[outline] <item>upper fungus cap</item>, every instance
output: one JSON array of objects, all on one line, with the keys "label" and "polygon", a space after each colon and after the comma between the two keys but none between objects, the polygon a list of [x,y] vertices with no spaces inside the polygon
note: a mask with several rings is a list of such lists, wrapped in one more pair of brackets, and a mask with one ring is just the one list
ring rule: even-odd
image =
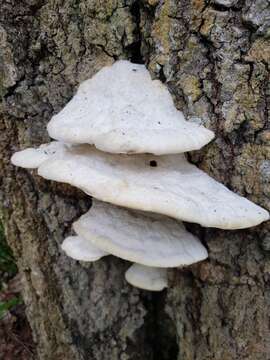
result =
[{"label": "upper fungus cap", "polygon": [[50,136],[55,139],[70,143],[86,143],[95,145],[100,150],[113,153],[151,153],[159,155],[163,154],[178,153],[199,149],[213,139],[214,133],[198,124],[186,121],[182,113],[175,108],[172,98],[166,87],[158,80],[152,80],[145,66],[121,60],[116,62],[111,66],[103,68],[94,76],[80,85],[77,92],[70,102],[56,115],[52,118],[47,127]]},{"label": "upper fungus cap", "polygon": [[197,238],[185,230],[183,224],[166,217],[154,214],[132,211],[114,206],[110,204],[94,201],[91,210],[84,215],[73,224],[75,232],[83,239],[88,240],[94,247],[118,257],[144,265],[159,267],[171,267],[186,266],[199,261],[206,259],[208,255],[207,251]]},{"label": "upper fungus cap", "polygon": [[167,287],[168,287],[167,270],[160,268],[150,267],[138,264],[134,264],[126,271],[125,276],[127,282],[134,286],[145,290],[156,291],[160,291]]},{"label": "upper fungus cap", "polygon": [[[88,145],[71,145],[59,144],[57,151],[38,167],[38,173],[45,178],[74,185],[95,198],[121,206],[164,214],[184,221],[195,222],[207,227],[215,227],[225,229],[240,229],[254,226],[269,219],[269,213],[265,210],[248,200],[234,193],[210,177],[204,172],[188,162],[182,154],[161,156],[147,155],[114,155],[102,152]],[[53,145],[48,144],[48,150]]]},{"label": "upper fungus cap", "polygon": [[70,257],[76,260],[83,261],[93,262],[98,260],[103,257],[109,255],[108,253],[96,247],[90,242],[79,236],[68,236],[63,242],[61,246],[62,250]]}]

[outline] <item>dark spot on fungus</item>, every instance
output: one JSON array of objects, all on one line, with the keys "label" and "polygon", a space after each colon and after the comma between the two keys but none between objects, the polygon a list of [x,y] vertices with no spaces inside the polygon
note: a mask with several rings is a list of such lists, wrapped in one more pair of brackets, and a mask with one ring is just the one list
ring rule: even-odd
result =
[{"label": "dark spot on fungus", "polygon": [[157,165],[157,161],[153,160],[152,159],[149,163],[150,166],[153,167],[157,167],[158,163]]}]

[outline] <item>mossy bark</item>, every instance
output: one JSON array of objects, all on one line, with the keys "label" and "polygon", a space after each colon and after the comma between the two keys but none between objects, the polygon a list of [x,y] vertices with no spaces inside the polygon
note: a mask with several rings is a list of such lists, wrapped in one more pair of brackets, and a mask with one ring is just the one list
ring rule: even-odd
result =
[{"label": "mossy bark", "polygon": [[270,246],[269,223],[249,230],[229,231],[202,228],[192,224],[187,225],[190,230],[198,235],[209,250],[209,260],[185,270],[173,270],[170,274],[170,289],[160,294],[151,294],[129,287],[124,280],[124,272],[129,264],[112,256],[91,265],[72,261],[61,252],[60,245],[64,237],[70,233],[72,222],[90,206],[89,198],[75,189],[65,185],[44,181],[33,172],[12,168],[9,158],[14,151],[49,141],[45,126],[51,116],[62,108],[75,92],[78,84],[95,73],[103,66],[121,58],[145,63],[154,77],[159,78],[166,84],[174,97],[176,106],[184,111],[187,117],[200,117],[205,126],[216,132],[216,139],[201,151],[189,154],[189,159],[232,190],[270,210],[270,135],[268,115],[270,90],[269,85],[269,63],[270,59],[269,20],[270,10],[267,0],[162,0],[135,1],[131,0],[0,0],[0,89],[2,97],[0,117],[0,194],[1,212],[9,243],[15,253],[22,276],[27,313],[37,345],[39,359],[79,359],[126,360],[130,359],[227,360],[270,360],[269,330],[270,282]]}]

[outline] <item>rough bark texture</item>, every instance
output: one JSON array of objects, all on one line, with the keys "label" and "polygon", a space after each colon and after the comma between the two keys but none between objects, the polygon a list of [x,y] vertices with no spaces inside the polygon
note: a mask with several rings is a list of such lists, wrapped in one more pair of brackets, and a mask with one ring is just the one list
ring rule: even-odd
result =
[{"label": "rough bark texture", "polygon": [[222,231],[189,224],[188,228],[200,237],[209,250],[210,256],[207,261],[182,271],[176,269],[170,273],[171,286],[168,291],[160,294],[150,294],[130,287],[125,283],[123,275],[128,263],[111,257],[89,265],[70,260],[59,249],[64,236],[70,234],[71,222],[89,207],[90,201],[84,194],[71,187],[42,180],[35,173],[13,168],[8,160],[14,151],[47,141],[46,124],[52,115],[60,110],[71,97],[79,83],[116,59],[124,58],[146,63],[152,74],[166,83],[174,97],[176,106],[184,111],[188,117],[200,117],[205,125],[215,131],[217,138],[200,152],[189,154],[190,160],[233,190],[270,210],[270,133],[268,119],[269,100],[270,22],[270,11],[268,0],[151,0],[145,1],[100,0],[0,0],[0,91],[2,95],[0,129],[1,212],[10,244],[15,252],[23,280],[24,294],[28,315],[38,347],[38,359],[167,360],[263,360],[270,359],[269,331],[270,281],[270,244],[269,223],[244,231]]}]

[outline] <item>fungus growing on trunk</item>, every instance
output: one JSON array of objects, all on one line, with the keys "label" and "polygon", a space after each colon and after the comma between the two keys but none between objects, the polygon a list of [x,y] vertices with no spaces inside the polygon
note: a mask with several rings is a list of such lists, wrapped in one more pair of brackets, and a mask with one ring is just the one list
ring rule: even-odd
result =
[{"label": "fungus growing on trunk", "polygon": [[162,268],[158,268],[146,266],[138,264],[134,264],[126,271],[125,276],[126,281],[133,286],[146,290],[153,291],[160,291],[167,287],[168,287],[167,270]]},{"label": "fungus growing on trunk", "polygon": [[76,94],[63,110],[52,118],[47,127],[50,137],[68,143],[87,143],[95,146],[101,150],[112,153],[151,153],[159,155],[173,153],[179,153],[199,149],[212,140],[214,136],[213,132],[198,124],[186,121],[182,113],[175,108],[172,98],[166,86],[158,80],[152,80],[149,73],[144,65],[135,64],[122,60],[109,67],[105,67],[94,76],[80,85]]},{"label": "fungus growing on trunk", "polygon": [[[188,162],[182,152],[198,149],[209,142],[214,136],[212,132],[197,124],[185,121],[183,114],[174,107],[171,96],[166,88],[160,81],[152,80],[144,65],[132,64],[126,61],[119,61],[110,67],[106,67],[80,86],[77,93],[61,112],[53,117],[48,126],[50,136],[58,140],[41,146],[37,149],[27,149],[13,155],[11,161],[15,165],[27,168],[38,168],[38,174],[47,179],[68,183],[79,188],[95,198],[112,204],[95,202],[91,210],[73,224],[78,236],[68,237],[63,243],[62,248],[70,256],[79,260],[94,261],[106,255],[111,254],[136,263],[126,273],[126,280],[135,286],[155,291],[161,290],[167,286],[166,267],[185,266],[207,258],[207,251],[195,236],[187,232],[181,223],[163,216],[167,215],[180,220],[199,223],[204,226],[226,229],[241,229],[257,225],[269,219],[269,213],[261,207],[234,193]],[[115,205],[138,210],[121,209]]]},{"label": "fungus growing on trunk", "polygon": [[42,163],[49,159],[55,154],[58,156],[66,149],[61,142],[54,141],[48,144],[43,144],[38,148],[28,148],[24,150],[14,153],[11,159],[13,165],[29,169],[35,169],[39,167]]},{"label": "fungus growing on trunk", "polygon": [[63,242],[61,246],[61,247],[68,256],[76,260],[83,261],[93,262],[98,260],[103,257],[108,255],[110,254],[94,246],[91,242],[87,241],[79,236],[68,236]]},{"label": "fungus growing on trunk", "polygon": [[[47,153],[52,155],[39,165],[38,174],[47,179],[71,184],[79,188],[88,194],[100,200],[126,207],[163,214],[185,221],[198,223],[207,227],[215,227],[225,229],[240,229],[254,226],[269,219],[269,213],[265,210],[246,199],[234,193],[213,179],[204,172],[188,162],[183,154],[157,156],[146,154],[127,155],[121,154],[111,154],[100,151],[89,145],[68,145],[59,143],[58,147],[53,143],[48,145]],[[25,159],[34,155],[29,153],[24,149],[21,155],[15,153],[16,165],[20,165],[18,158],[23,158],[21,166],[26,162],[31,164],[31,159]],[[51,145],[55,150],[52,154]],[[44,145],[41,151],[45,151]]]},{"label": "fungus growing on trunk", "polygon": [[183,224],[172,219],[163,216],[124,209],[106,203],[94,201],[92,206],[89,212],[79,218],[73,225],[75,232],[83,239],[87,240],[95,247],[103,251],[126,260],[138,263],[144,265],[159,267],[182,267],[206,259],[208,255],[206,249],[195,236],[185,230]]}]

